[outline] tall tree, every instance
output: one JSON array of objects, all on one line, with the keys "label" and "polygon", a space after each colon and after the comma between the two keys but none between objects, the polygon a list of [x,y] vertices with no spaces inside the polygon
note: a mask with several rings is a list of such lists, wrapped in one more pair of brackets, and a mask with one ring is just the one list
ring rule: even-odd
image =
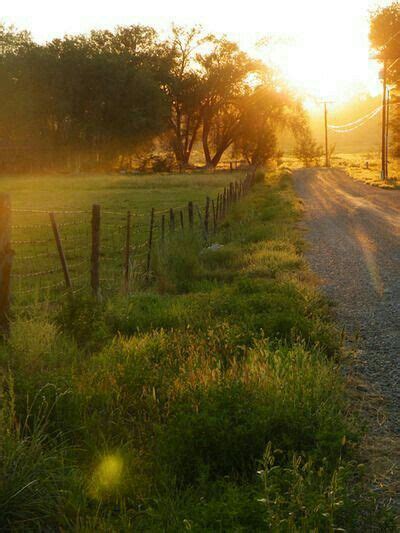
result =
[{"label": "tall tree", "polygon": [[170,115],[169,120],[171,131],[171,146],[177,161],[184,166],[188,165],[193,148],[196,141],[201,123],[201,110],[202,87],[201,78],[195,63],[195,53],[203,41],[201,30],[196,27],[187,30],[181,27],[173,27],[172,31],[173,35],[168,44],[172,60],[171,69],[165,81],[164,87],[170,101]]},{"label": "tall tree", "polygon": [[239,46],[225,38],[218,39],[212,35],[206,40],[211,48],[208,52],[197,55],[197,60],[202,69],[203,89],[203,97],[201,105],[202,125],[202,141],[206,165],[210,167],[216,167],[225,151],[233,144],[240,125],[242,107],[241,103],[244,97],[249,94],[258,74],[263,70],[261,63],[250,58],[247,54],[240,50]]},{"label": "tall tree", "polygon": [[[388,84],[397,91],[399,89],[400,75],[400,2],[394,2],[393,4],[377,10],[371,15],[370,28],[370,41],[377,58],[381,61],[382,65],[386,62],[386,75]],[[393,132],[394,146],[394,155],[400,156],[400,113],[398,106],[394,106],[391,111],[390,125]],[[392,102],[399,97],[392,96]]]},{"label": "tall tree", "polygon": [[280,129],[291,126],[293,118],[295,104],[291,98],[281,91],[271,83],[265,83],[255,88],[253,92],[243,101],[243,106],[237,134],[235,141],[235,150],[245,157],[249,164],[255,167],[263,165],[275,155],[277,147],[277,135]]}]

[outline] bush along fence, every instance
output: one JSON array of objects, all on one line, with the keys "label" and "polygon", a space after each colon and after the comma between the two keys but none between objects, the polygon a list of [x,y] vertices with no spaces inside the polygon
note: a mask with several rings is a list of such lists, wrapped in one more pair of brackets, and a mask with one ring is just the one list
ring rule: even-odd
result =
[{"label": "bush along fence", "polygon": [[[90,291],[98,299],[116,292],[129,294],[133,289],[150,283],[154,277],[153,264],[157,255],[162,255],[173,238],[182,233],[200,237],[206,245],[210,243],[219,226],[234,205],[244,198],[254,183],[255,172],[251,170],[243,180],[232,182],[213,199],[207,197],[203,208],[191,201],[183,206],[159,210],[152,208],[149,214],[102,209],[100,205],[93,205],[91,211],[69,210],[12,209],[9,195],[0,193],[0,329],[7,333],[10,314],[43,305],[55,304],[61,301],[61,296],[67,294],[73,295],[85,290]],[[14,224],[16,218],[22,223]]]}]

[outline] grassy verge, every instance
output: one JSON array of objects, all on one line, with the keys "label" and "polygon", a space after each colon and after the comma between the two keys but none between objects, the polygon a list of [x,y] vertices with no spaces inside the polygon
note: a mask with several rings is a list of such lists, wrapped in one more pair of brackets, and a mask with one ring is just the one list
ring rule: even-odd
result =
[{"label": "grassy verge", "polygon": [[400,187],[400,164],[398,159],[394,158],[389,158],[389,175],[391,177],[387,180],[381,180],[381,162],[379,153],[361,153],[359,154],[341,154],[333,155],[331,159],[332,166],[343,169],[352,177],[373,186],[388,189],[396,189]]},{"label": "grassy verge", "polygon": [[301,214],[288,176],[275,176],[257,185],[249,197],[235,208],[214,239],[222,246],[205,249],[202,242],[182,237],[157,264],[157,281],[154,290],[99,304],[83,299],[67,303],[56,319],[41,317],[15,319],[9,341],[1,350],[0,470],[0,529],[106,531],[278,531],[391,530],[390,517],[376,510],[375,499],[362,489],[360,470],[352,455],[357,437],[348,410],[345,387],[338,370],[339,335],[330,321],[328,307],[311,282],[301,254],[301,241],[295,225]]}]

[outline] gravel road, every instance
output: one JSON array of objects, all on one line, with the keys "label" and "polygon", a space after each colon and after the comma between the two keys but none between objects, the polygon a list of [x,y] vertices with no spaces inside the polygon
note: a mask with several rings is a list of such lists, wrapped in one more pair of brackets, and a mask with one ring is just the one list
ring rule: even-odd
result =
[{"label": "gravel road", "polygon": [[359,336],[359,352],[357,370],[370,385],[385,399],[387,417],[380,430],[400,435],[400,190],[392,191],[372,187],[352,179],[342,171],[331,169],[305,169],[294,172],[295,187],[305,206],[306,237],[310,245],[306,255],[313,270],[322,280],[324,288],[329,298],[335,302],[338,320],[345,326],[347,331]]}]

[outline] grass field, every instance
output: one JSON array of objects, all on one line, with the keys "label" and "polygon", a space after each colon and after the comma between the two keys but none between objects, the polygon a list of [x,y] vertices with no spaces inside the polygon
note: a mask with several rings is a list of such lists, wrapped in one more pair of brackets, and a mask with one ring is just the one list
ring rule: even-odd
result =
[{"label": "grass field", "polygon": [[0,530],[5,531],[200,531],[336,531],[394,530],[389,514],[380,509],[364,485],[354,450],[357,440],[357,425],[350,415],[345,386],[339,370],[340,338],[330,319],[329,307],[320,295],[301,255],[302,243],[297,224],[301,213],[288,176],[272,175],[235,207],[214,238],[222,247],[206,251],[202,239],[180,233],[157,268],[157,282],[146,291],[97,303],[81,296],[69,301],[56,313],[17,318],[11,325],[10,339],[0,346]]},{"label": "grass field", "polygon": [[[331,157],[331,166],[342,169],[355,179],[362,181],[371,185],[383,188],[391,189],[400,187],[400,159],[389,156],[389,179],[385,181],[381,179],[381,163],[380,154],[375,152],[366,152],[364,153],[334,153]],[[296,157],[287,155],[283,159],[282,166],[292,169],[301,168],[302,164]],[[323,158],[320,158],[319,164],[324,165]]]},{"label": "grass field", "polygon": [[126,236],[126,214],[129,209],[132,213],[131,232],[133,264],[131,270],[132,275],[131,286],[135,286],[136,280],[132,277],[142,271],[142,265],[146,255],[145,242],[148,236],[150,212],[151,208],[156,208],[155,241],[159,238],[161,211],[174,208],[178,226],[181,209],[187,225],[187,202],[192,201],[204,209],[206,196],[213,198],[231,181],[238,180],[244,176],[244,172],[199,173],[179,175],[81,176],[21,177],[1,178],[2,191],[10,193],[13,207],[12,237],[15,253],[13,273],[14,301],[16,307],[23,308],[35,302],[45,302],[56,298],[64,286],[63,276],[56,249],[48,212],[55,211],[73,283],[75,290],[83,290],[89,283],[91,239],[90,234],[91,206],[100,203],[102,211],[101,234],[101,271],[103,290],[115,291],[121,288]]},{"label": "grass field", "polygon": [[374,186],[390,189],[399,187],[400,183],[400,160],[389,156],[389,179],[385,181],[381,179],[381,165],[380,154],[376,153],[361,153],[359,154],[336,154],[332,156],[331,161],[332,166],[342,168],[348,172],[354,178],[363,181]]}]

